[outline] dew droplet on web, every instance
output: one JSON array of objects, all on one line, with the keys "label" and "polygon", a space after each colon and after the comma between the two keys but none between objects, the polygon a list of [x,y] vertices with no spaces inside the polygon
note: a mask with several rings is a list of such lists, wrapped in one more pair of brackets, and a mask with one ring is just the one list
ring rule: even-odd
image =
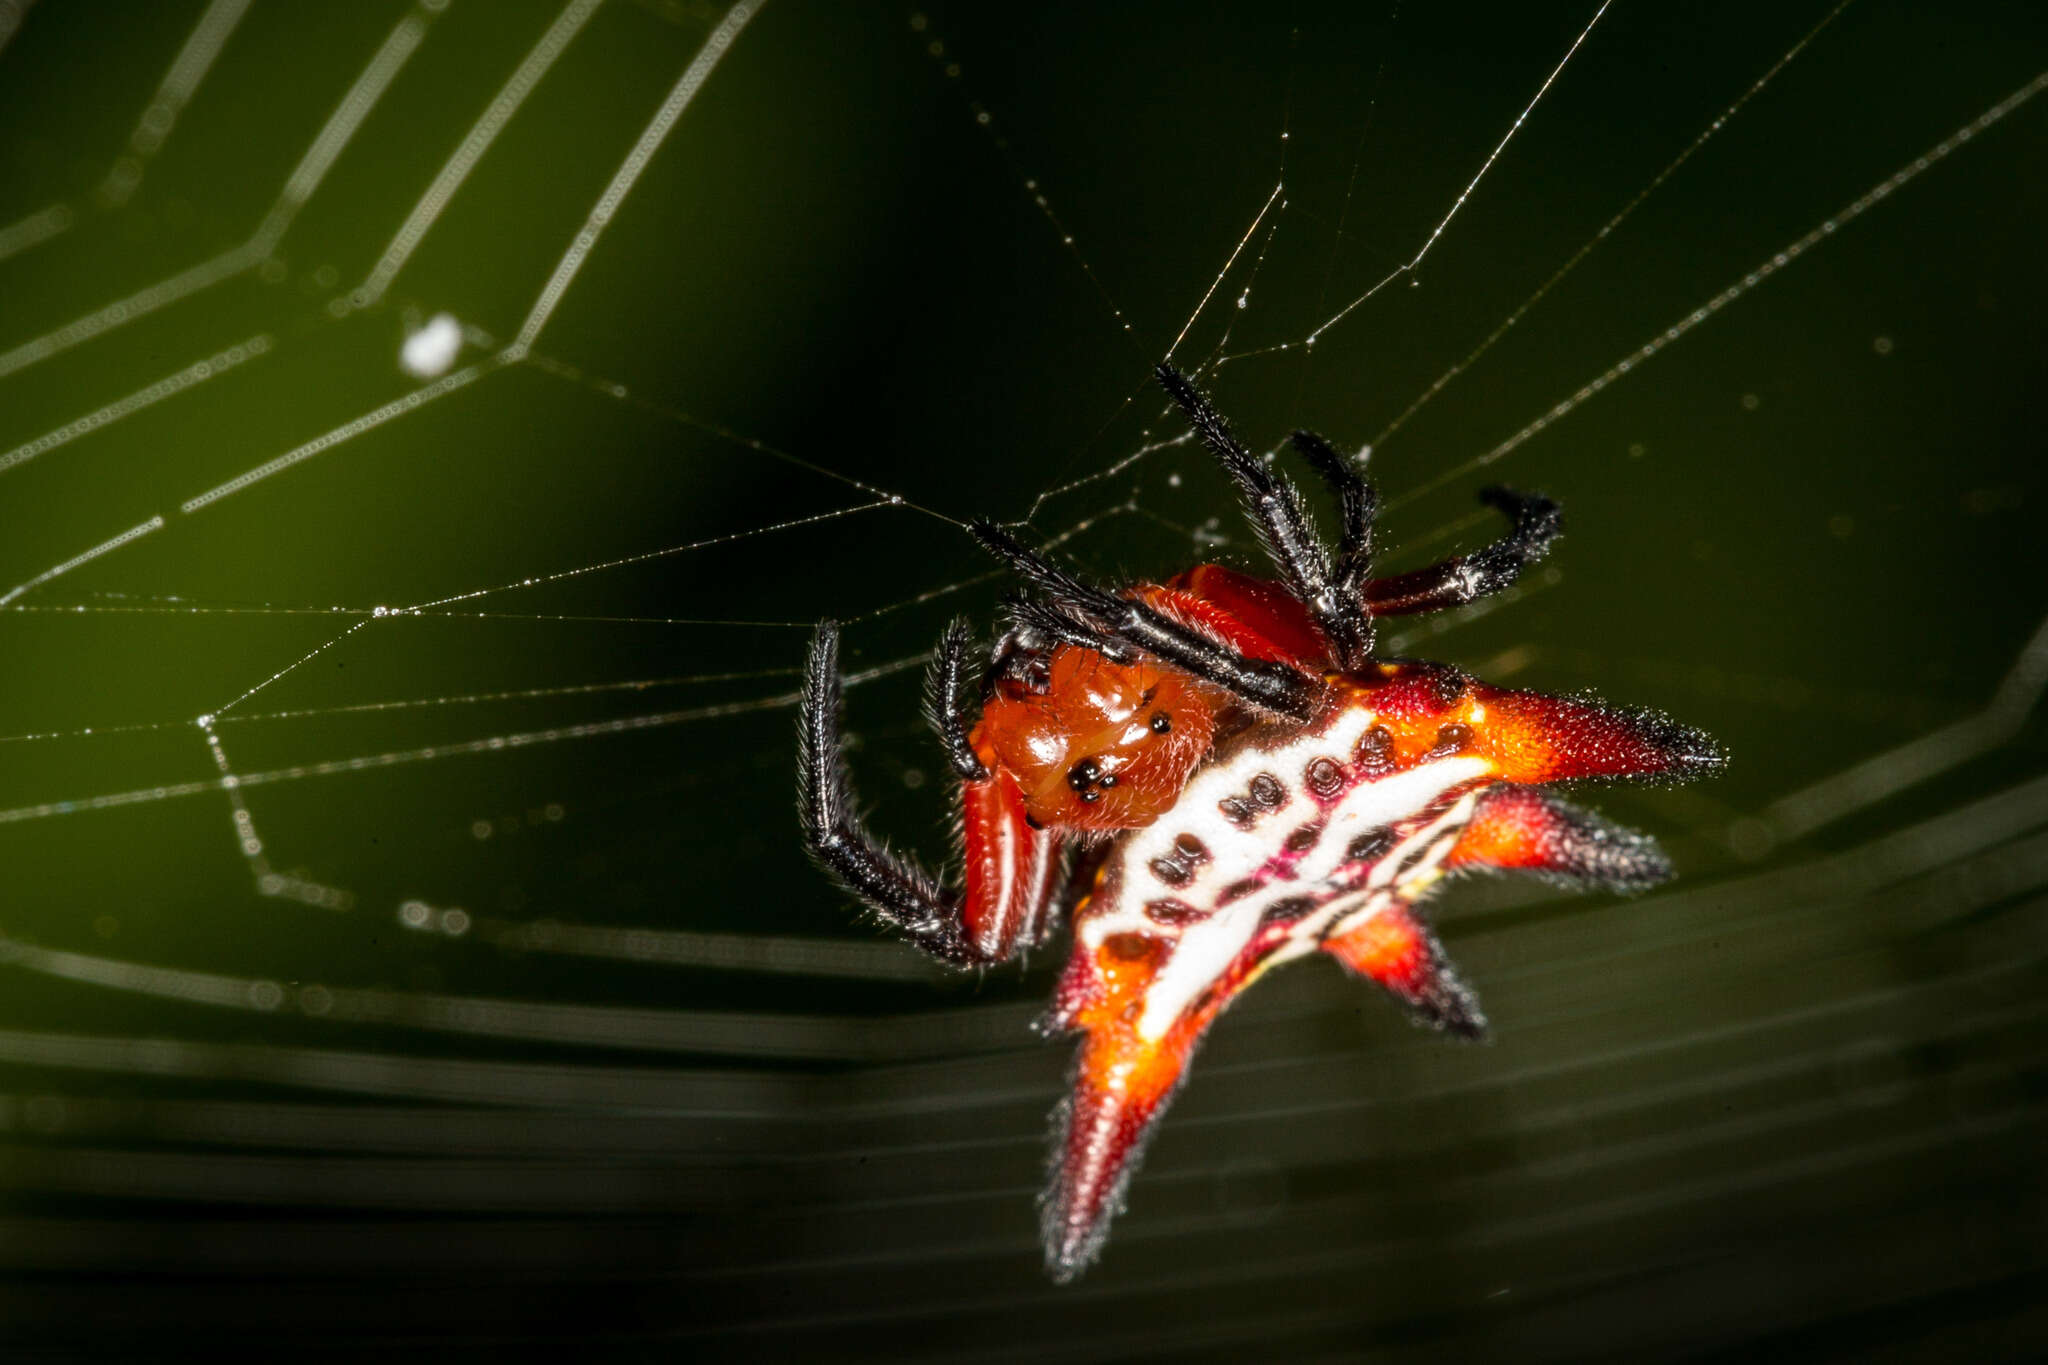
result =
[{"label": "dew droplet on web", "polygon": [[464,339],[460,323],[453,315],[444,312],[437,314],[407,336],[400,350],[400,368],[409,375],[422,380],[438,378],[449,371],[459,355]]}]

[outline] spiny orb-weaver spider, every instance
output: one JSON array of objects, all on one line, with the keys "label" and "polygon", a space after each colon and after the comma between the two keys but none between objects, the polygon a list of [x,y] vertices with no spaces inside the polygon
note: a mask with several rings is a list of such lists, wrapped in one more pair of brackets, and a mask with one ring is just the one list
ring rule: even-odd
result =
[{"label": "spiny orb-weaver spider", "polygon": [[966,717],[971,630],[957,619],[939,642],[927,682],[927,711],[960,781],[964,884],[955,891],[884,847],[861,826],[842,759],[837,626],[821,623],[809,657],[800,725],[800,794],[805,838],[816,861],[910,943],[956,967],[995,964],[1048,939],[1071,902],[1075,942],[1044,1029],[1084,1033],[1069,1098],[1056,1109],[1051,1178],[1041,1204],[1045,1262],[1055,1279],[1069,1280],[1097,1257],[1148,1135],[1170,1100],[1205,1029],[1244,987],[1274,965],[1319,950],[1384,988],[1423,1022],[1464,1037],[1483,1037],[1486,1022],[1416,907],[1445,874],[1469,868],[1523,869],[1571,884],[1634,891],[1671,875],[1654,841],[1566,803],[1545,787],[1580,779],[1690,780],[1722,765],[1714,741],[1657,713],[1487,685],[1447,665],[1376,655],[1374,618],[1446,609],[1504,589],[1551,548],[1561,520],[1552,500],[1493,487],[1481,497],[1511,520],[1509,533],[1478,551],[1395,577],[1369,577],[1376,495],[1353,464],[1307,430],[1289,439],[1337,500],[1342,532],[1334,555],[1317,539],[1296,488],[1243,447],[1211,403],[1183,374],[1163,364],[1156,375],[1233,482],[1281,579],[1268,582],[1213,563],[1113,593],[1083,582],[986,521],[970,529],[1036,591],[1016,598],[982,680],[979,719]]}]

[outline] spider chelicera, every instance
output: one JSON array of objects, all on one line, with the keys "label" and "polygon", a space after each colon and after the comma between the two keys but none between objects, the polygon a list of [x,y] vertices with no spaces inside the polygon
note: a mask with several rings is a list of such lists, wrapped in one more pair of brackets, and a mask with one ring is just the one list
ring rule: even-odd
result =
[{"label": "spider chelicera", "polygon": [[1280,578],[1270,582],[1213,563],[1112,592],[1086,583],[986,521],[970,529],[1033,590],[1016,598],[981,679],[978,719],[968,719],[970,627],[955,620],[933,654],[926,709],[959,779],[964,874],[956,890],[884,847],[861,826],[842,759],[837,627],[821,623],[809,657],[800,729],[800,788],[804,836],[818,863],[909,943],[956,967],[996,964],[1048,939],[1071,903],[1075,943],[1045,1028],[1084,1033],[1070,1096],[1056,1111],[1052,1172],[1041,1215],[1047,1269],[1065,1281],[1097,1257],[1147,1136],[1169,1102],[1204,1031],[1241,989],[1273,965],[1319,950],[1382,987],[1423,1022],[1465,1037],[1483,1037],[1486,1022],[1416,907],[1445,873],[1480,868],[1528,870],[1569,884],[1633,891],[1667,878],[1671,868],[1652,840],[1568,804],[1546,788],[1578,779],[1689,780],[1724,762],[1710,738],[1654,712],[1486,685],[1450,666],[1375,654],[1376,617],[1443,610],[1504,589],[1552,548],[1561,520],[1549,498],[1491,487],[1481,497],[1510,520],[1507,534],[1475,552],[1394,577],[1369,576],[1376,497],[1354,465],[1313,432],[1295,432],[1289,442],[1335,496],[1342,528],[1334,554],[1317,539],[1295,486],[1249,452],[1186,376],[1162,364],[1156,376],[1232,480]]}]

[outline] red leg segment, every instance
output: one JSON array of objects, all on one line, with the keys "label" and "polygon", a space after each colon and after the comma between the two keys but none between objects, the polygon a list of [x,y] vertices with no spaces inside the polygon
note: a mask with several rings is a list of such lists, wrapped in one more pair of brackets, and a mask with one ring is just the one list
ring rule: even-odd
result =
[{"label": "red leg segment", "polygon": [[1036,939],[1044,906],[1053,894],[1059,864],[1057,835],[1028,823],[1021,789],[1008,771],[997,768],[987,780],[963,784],[963,838],[966,858],[965,885],[960,911],[967,937],[983,960],[995,963]]}]

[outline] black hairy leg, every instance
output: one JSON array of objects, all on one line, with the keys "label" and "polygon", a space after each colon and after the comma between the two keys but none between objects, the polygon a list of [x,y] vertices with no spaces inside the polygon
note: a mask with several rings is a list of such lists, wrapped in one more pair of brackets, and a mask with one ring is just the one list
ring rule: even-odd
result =
[{"label": "black hairy leg", "polygon": [[[1190,379],[1168,364],[1156,367],[1156,378],[1185,413],[1199,438],[1238,488],[1243,505],[1273,563],[1280,569],[1291,594],[1307,609],[1339,670],[1352,673],[1364,667],[1372,653],[1371,615],[1360,593],[1363,581],[1345,582],[1316,533],[1293,483],[1267,467],[1235,438],[1227,421]],[[1360,485],[1345,508],[1347,540],[1356,527],[1361,538],[1369,536],[1371,497]],[[1318,457],[1329,450],[1325,445],[1320,451],[1303,453],[1338,490],[1341,503],[1345,498],[1344,485],[1356,477],[1343,469],[1340,461],[1325,466]]]},{"label": "black hairy leg", "polygon": [[1362,590],[1372,613],[1379,615],[1426,613],[1453,607],[1499,592],[1512,585],[1526,568],[1545,557],[1561,532],[1561,515],[1557,504],[1547,497],[1495,486],[1482,490],[1480,500],[1507,515],[1511,524],[1508,534],[1471,554],[1455,556],[1419,570],[1366,582]]},{"label": "black hairy leg", "polygon": [[991,775],[972,747],[965,710],[967,656],[972,640],[971,627],[964,617],[951,621],[934,653],[925,680],[925,715],[946,750],[950,765],[964,782],[984,781]]},{"label": "black hairy leg", "polygon": [[1332,566],[1336,581],[1346,592],[1358,595],[1369,578],[1373,544],[1372,535],[1378,507],[1377,492],[1363,479],[1356,462],[1340,454],[1321,436],[1309,430],[1298,430],[1289,437],[1289,443],[1315,469],[1339,504],[1341,525],[1339,548]]},{"label": "black hairy leg", "polygon": [[808,659],[802,694],[798,749],[801,820],[807,850],[833,878],[915,946],[948,963],[965,967],[983,961],[962,928],[958,897],[939,886],[920,866],[895,856],[874,839],[854,813],[852,793],[843,758],[840,725],[842,699],[838,655],[839,632],[836,623],[828,621],[818,625]]},{"label": "black hairy leg", "polygon": [[1046,598],[1023,609],[1028,624],[1066,642],[1080,644],[1114,658],[1127,658],[1133,646],[1233,694],[1261,710],[1305,722],[1315,716],[1321,684],[1298,669],[1283,664],[1249,658],[1139,602],[1087,585],[990,522],[976,521],[968,528],[987,549],[1013,564]]}]

